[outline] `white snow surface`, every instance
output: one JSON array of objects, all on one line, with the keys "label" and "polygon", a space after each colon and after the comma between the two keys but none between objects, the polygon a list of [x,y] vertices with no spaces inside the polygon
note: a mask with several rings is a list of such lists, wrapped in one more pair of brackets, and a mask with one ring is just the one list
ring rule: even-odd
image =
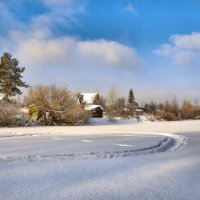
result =
[{"label": "white snow surface", "polygon": [[112,119],[108,119],[107,117],[102,117],[104,118],[90,118],[89,123],[89,125],[124,125],[122,124],[127,125],[132,125],[138,123],[138,120],[134,119],[122,119],[117,117]]},{"label": "white snow surface", "polygon": [[[121,122],[104,126],[100,125],[96,122],[95,126],[69,127],[50,127],[18,128],[4,128],[0,129],[0,173],[0,199],[5,200],[19,200],[24,199],[29,200],[42,200],[46,199],[51,200],[87,200],[91,199],[100,200],[132,200],[136,199],[145,200],[168,199],[179,200],[199,200],[200,192],[200,120],[194,121],[168,122]],[[97,138],[109,138],[106,140],[110,141],[114,138],[125,138],[122,143],[118,143],[118,148],[123,148],[123,150],[111,151],[72,154],[73,159],[69,159],[69,154],[58,153],[62,150],[60,147],[64,140],[69,140],[80,139],[80,144],[87,145],[92,145],[97,144]],[[42,152],[47,154],[39,154],[31,155],[31,151],[35,151],[35,149],[29,149],[25,148],[27,142],[35,141],[35,148],[40,147]],[[52,147],[52,152],[56,152],[57,155],[47,152],[49,145]],[[133,140],[134,145],[132,147],[129,140]],[[138,144],[143,145],[142,150]],[[49,143],[51,137],[53,142]],[[92,146],[98,149],[98,146]]]}]

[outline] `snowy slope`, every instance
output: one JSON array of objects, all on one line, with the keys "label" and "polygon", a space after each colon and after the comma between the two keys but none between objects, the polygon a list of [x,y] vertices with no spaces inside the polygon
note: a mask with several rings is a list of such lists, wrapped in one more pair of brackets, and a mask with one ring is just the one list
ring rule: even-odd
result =
[{"label": "snowy slope", "polygon": [[[26,159],[11,161],[8,160],[0,161],[0,199],[7,200],[19,200],[23,199],[30,200],[41,200],[46,199],[51,200],[55,199],[84,200],[92,199],[103,200],[113,200],[117,199],[121,200],[140,199],[149,200],[153,199],[198,200],[200,195],[200,121],[187,121],[183,122],[142,123],[130,125],[118,125],[81,127],[72,127],[68,128],[62,127],[58,128],[40,127],[32,129],[27,128],[11,129],[0,129],[2,139],[5,148],[9,141],[15,141],[13,137],[21,138],[20,143],[22,151],[28,138],[38,138],[37,145],[44,139],[49,136],[59,138],[63,136],[70,136],[74,135],[78,138],[83,137],[101,136],[105,137],[109,132],[109,137],[114,136],[118,137],[122,135],[126,136],[137,133],[141,138],[145,134],[146,145],[148,146],[147,136],[152,139],[154,136],[157,144],[158,138],[164,141],[159,135],[163,132],[166,138],[171,138],[176,141],[175,145],[168,143],[168,148],[159,153],[159,151],[151,152],[147,154],[133,155],[126,157],[121,156],[109,158],[95,157],[84,159],[63,159],[47,160],[39,158],[35,160]],[[82,139],[85,140],[85,144],[90,144],[90,140]],[[143,140],[136,140],[137,145]],[[3,148],[0,147],[0,152],[2,157],[2,153]],[[55,150],[59,148],[53,143]],[[45,144],[43,149],[45,153]],[[15,153],[20,155],[20,152]]]}]

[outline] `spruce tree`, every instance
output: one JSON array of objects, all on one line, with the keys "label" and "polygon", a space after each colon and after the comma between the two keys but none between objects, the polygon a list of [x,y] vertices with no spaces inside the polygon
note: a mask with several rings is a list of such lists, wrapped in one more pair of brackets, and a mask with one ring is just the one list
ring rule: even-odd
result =
[{"label": "spruce tree", "polygon": [[137,107],[137,103],[135,101],[134,93],[132,89],[130,89],[129,92],[127,104],[127,106],[129,110],[133,110]]},{"label": "spruce tree", "polygon": [[23,76],[22,75],[25,69],[25,67],[19,67],[18,65],[19,63],[17,59],[16,58],[12,58],[12,55],[6,52],[5,52],[1,58],[0,59],[0,93],[2,93],[4,95],[3,100],[5,101],[9,101],[9,97],[23,94],[19,88],[24,87],[26,88],[30,86],[29,85],[22,81]]}]

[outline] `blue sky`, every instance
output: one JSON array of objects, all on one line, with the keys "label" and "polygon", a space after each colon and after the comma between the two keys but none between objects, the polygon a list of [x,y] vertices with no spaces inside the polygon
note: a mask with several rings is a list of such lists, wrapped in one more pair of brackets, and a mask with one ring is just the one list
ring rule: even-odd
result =
[{"label": "blue sky", "polygon": [[176,97],[179,100],[188,99],[200,101],[200,13],[200,0],[99,0],[20,0],[0,0],[1,15],[0,24],[0,50],[1,56],[5,50],[11,53],[19,59],[21,65],[26,67],[26,71],[24,75],[25,80],[32,85],[39,83],[56,83],[59,85],[67,86],[76,91],[92,92],[98,90],[104,93],[113,85],[118,89],[120,95],[127,96],[128,91],[131,87],[135,92],[136,99],[141,102],[153,100],[160,101]]}]

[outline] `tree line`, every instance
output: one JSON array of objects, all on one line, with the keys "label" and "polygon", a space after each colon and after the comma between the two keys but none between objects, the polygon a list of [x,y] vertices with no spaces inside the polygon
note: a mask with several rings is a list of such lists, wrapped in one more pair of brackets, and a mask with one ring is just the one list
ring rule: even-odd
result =
[{"label": "tree line", "polygon": [[196,119],[200,119],[200,105],[196,104],[194,104],[190,101],[188,100],[184,100],[180,105],[177,101],[176,98],[175,98],[170,101],[166,101],[163,103],[154,103],[152,102],[148,104],[145,104],[144,109],[145,112],[154,116],[155,116],[155,119],[159,120],[163,120],[172,121],[177,120]]},{"label": "tree line", "polygon": [[[40,125],[78,125],[87,123],[90,117],[90,114],[84,110],[84,102],[81,101],[79,93],[75,94],[66,88],[53,85],[38,85],[34,87],[30,87],[27,83],[22,80],[25,67],[20,67],[17,59],[12,57],[10,53],[5,52],[0,59],[0,92],[3,96],[0,103],[0,126],[19,125],[30,124],[30,121],[33,121]],[[98,93],[94,100],[94,104],[101,105],[104,109],[106,116],[110,119],[114,119],[115,117],[128,118],[139,118],[140,114],[151,116],[151,120],[171,120],[194,119],[200,118],[200,105],[193,105],[190,101],[186,100],[180,106],[175,99],[161,103],[152,103],[154,102],[147,103],[141,108],[136,101],[133,89],[131,88],[128,93],[126,98],[119,96],[115,88],[111,87],[106,96],[99,94]],[[23,94],[21,90],[23,88],[29,88],[28,94],[24,98],[23,102],[18,102],[11,97]],[[28,111],[29,117],[20,111],[22,107],[29,107]],[[78,99],[81,104],[76,104]]]}]

